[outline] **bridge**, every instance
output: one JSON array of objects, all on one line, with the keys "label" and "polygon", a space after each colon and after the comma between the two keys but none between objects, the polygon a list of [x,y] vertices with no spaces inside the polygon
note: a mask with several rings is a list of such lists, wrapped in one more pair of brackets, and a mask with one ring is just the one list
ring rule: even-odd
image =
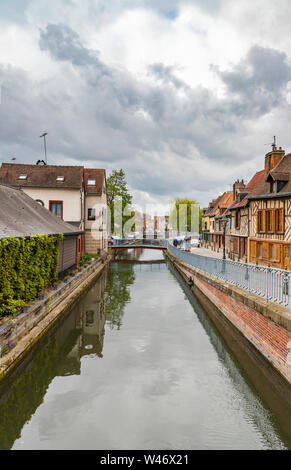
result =
[{"label": "bridge", "polygon": [[123,249],[138,248],[153,249],[166,250],[167,248],[166,244],[164,239],[116,239],[113,241],[113,245],[110,245],[110,248],[117,250]]}]

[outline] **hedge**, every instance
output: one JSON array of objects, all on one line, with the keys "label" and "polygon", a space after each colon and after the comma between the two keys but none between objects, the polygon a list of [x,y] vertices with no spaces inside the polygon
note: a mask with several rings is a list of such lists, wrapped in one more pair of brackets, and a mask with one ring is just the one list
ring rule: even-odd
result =
[{"label": "hedge", "polygon": [[59,243],[63,238],[63,234],[56,236],[38,235],[27,238],[17,238],[11,237],[4,239],[0,239],[0,317],[11,315],[17,312],[28,302],[37,298],[42,291],[53,283],[57,278],[57,271],[59,256]]}]

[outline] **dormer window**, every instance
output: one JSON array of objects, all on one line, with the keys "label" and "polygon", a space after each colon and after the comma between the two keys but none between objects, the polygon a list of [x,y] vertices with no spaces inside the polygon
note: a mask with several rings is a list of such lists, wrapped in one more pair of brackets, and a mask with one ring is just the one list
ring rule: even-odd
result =
[{"label": "dormer window", "polygon": [[60,182],[64,182],[64,176],[58,176],[56,179],[56,181]]},{"label": "dormer window", "polygon": [[279,181],[278,179],[277,184],[277,192],[280,192],[282,190],[286,183],[286,181]]},{"label": "dormer window", "polygon": [[96,179],[88,179],[88,183],[87,181],[88,186],[96,186]]},{"label": "dormer window", "polygon": [[26,174],[22,174],[20,175],[19,175],[18,179],[21,180],[27,180],[27,175]]}]

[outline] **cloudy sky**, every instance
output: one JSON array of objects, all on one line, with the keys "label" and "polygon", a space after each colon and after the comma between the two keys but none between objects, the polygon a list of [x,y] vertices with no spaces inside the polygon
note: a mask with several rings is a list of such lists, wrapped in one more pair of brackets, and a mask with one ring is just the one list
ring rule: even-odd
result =
[{"label": "cloudy sky", "polygon": [[43,154],[42,140],[37,137],[44,131],[48,132],[48,156],[50,164],[69,164],[105,168],[109,174],[112,169],[124,168],[136,205],[159,203],[163,206],[176,197],[193,197],[204,206],[221,192],[229,189],[236,178],[249,180],[253,173],[263,167],[265,154],[269,149],[274,136],[287,152],[291,152],[291,0],[148,0],[0,0],[0,77],[1,93],[0,116],[0,161],[9,161],[15,156],[18,163],[35,163]]}]

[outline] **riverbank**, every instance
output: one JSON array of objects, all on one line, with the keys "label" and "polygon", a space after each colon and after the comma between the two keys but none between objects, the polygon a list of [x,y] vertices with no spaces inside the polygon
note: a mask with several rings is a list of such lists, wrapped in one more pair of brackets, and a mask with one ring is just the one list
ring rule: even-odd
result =
[{"label": "riverbank", "polygon": [[16,344],[9,353],[0,358],[0,381],[10,373],[24,358],[30,350],[46,333],[52,326],[92,284],[110,261],[112,257],[108,256],[106,260],[97,259],[93,260],[83,269],[70,279],[62,282],[58,285],[57,289],[53,289],[47,294],[45,299],[36,299],[28,310],[1,324],[0,329],[0,345],[2,349],[5,344]]},{"label": "riverbank", "polygon": [[[181,261],[171,253],[167,251],[167,257],[175,267],[202,304],[208,311],[218,313],[230,322],[264,357],[289,384],[291,384],[291,334],[288,330],[290,327],[290,320],[288,312],[281,308],[272,304],[264,305],[264,300],[255,298],[256,296],[245,293],[242,290],[203,272]],[[189,286],[189,278],[191,277],[193,281],[193,285]]]}]

